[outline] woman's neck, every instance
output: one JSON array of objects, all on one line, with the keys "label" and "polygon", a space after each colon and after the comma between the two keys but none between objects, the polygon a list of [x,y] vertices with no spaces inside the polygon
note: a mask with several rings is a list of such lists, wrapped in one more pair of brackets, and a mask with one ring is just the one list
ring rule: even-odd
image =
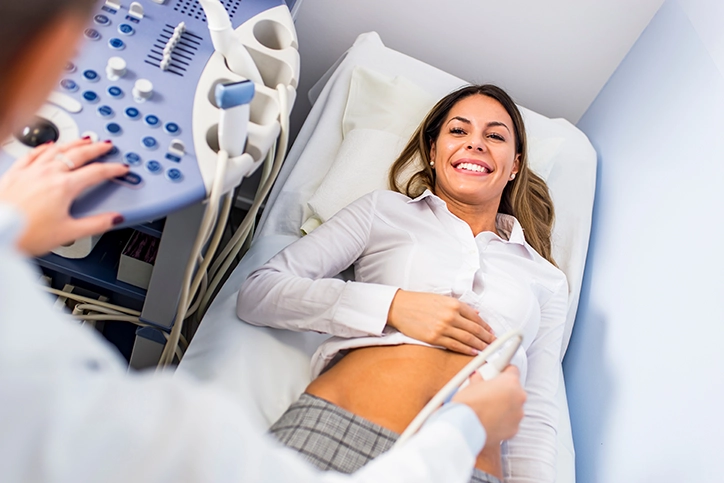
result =
[{"label": "woman's neck", "polygon": [[456,216],[467,223],[475,236],[483,232],[489,231],[499,235],[496,223],[499,200],[494,203],[493,202],[476,205],[468,204],[447,196],[443,193],[437,194],[446,204],[449,211]]}]

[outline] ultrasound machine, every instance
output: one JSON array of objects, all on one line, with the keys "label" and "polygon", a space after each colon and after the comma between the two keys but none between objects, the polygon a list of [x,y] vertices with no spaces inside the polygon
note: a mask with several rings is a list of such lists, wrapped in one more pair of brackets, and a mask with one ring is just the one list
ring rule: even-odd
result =
[{"label": "ultrasound machine", "polygon": [[[130,166],[129,174],[84,193],[70,209],[76,217],[111,211],[121,212],[125,220],[122,226],[160,235],[160,245],[139,320],[161,331],[145,331],[159,342],[165,342],[158,333],[168,332],[183,314],[178,311],[179,304],[188,305],[190,277],[199,271],[200,249],[215,241],[211,234],[217,218],[226,211],[220,200],[267,161],[262,180],[273,181],[274,161],[279,165],[285,149],[289,114],[294,101],[299,77],[299,53],[292,16],[284,0],[100,0],[88,24],[77,55],[66,65],[61,79],[30,125],[3,142],[0,152],[0,175],[17,159],[48,140],[63,143],[88,135],[93,140],[112,139],[113,149],[96,162],[122,162]],[[100,237],[92,237],[58,249],[40,264],[70,266],[81,279],[93,264],[77,265],[92,252]],[[111,284],[113,290],[140,292],[122,283],[87,274],[101,285]],[[166,219],[162,229],[152,221]]]}]

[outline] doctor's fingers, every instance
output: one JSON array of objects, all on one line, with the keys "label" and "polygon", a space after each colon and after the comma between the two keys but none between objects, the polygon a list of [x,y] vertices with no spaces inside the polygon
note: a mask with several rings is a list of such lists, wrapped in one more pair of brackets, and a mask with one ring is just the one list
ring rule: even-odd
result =
[{"label": "doctor's fingers", "polygon": [[74,199],[85,190],[108,180],[125,175],[128,171],[129,167],[120,163],[94,163],[75,170],[70,174],[71,178],[69,195]]},{"label": "doctor's fingers", "polygon": [[468,355],[476,355],[487,347],[488,343],[484,342],[475,335],[465,330],[454,327],[449,327],[447,331],[439,339],[438,344],[456,352]]},{"label": "doctor's fingers", "polygon": [[33,149],[25,155],[19,158],[13,163],[8,171],[11,171],[21,169],[33,163],[44,153],[53,148],[54,145],[51,143],[46,143]]}]

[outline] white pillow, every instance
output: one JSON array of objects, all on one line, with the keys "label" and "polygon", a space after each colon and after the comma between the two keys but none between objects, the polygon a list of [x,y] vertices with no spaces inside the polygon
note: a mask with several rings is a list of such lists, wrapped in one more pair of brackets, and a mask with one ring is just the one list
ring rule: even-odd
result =
[{"label": "white pillow", "polygon": [[[387,181],[389,168],[402,150],[414,131],[437,100],[424,90],[403,77],[391,78],[357,65],[353,71],[348,98],[342,122],[344,139],[338,151],[332,166],[315,192],[307,203],[313,214],[301,226],[302,233],[307,234],[352,202],[371,191],[389,188]],[[529,167],[545,180],[550,173],[555,157],[564,141],[561,137],[541,138],[530,136],[528,140],[528,153]]]}]

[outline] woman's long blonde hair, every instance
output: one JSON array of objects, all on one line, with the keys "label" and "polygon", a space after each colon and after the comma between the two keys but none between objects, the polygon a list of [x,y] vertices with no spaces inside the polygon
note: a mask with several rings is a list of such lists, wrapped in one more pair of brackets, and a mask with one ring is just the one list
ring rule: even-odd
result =
[{"label": "woman's long blonde hair", "polygon": [[[413,198],[419,196],[426,188],[435,193],[435,173],[430,164],[431,143],[436,140],[450,110],[459,101],[472,95],[483,95],[498,101],[509,114],[513,122],[516,145],[516,154],[520,156],[518,173],[514,180],[508,182],[502,193],[498,212],[511,215],[517,218],[524,231],[526,241],[542,256],[550,262],[555,264],[551,254],[551,235],[554,219],[554,210],[552,201],[545,181],[529,169],[527,159],[527,143],[525,127],[521,114],[514,102],[507,93],[497,86],[487,84],[466,86],[444,97],[432,108],[392,166],[389,173],[389,184],[391,189]],[[402,174],[412,169],[414,173],[409,179]]]}]

